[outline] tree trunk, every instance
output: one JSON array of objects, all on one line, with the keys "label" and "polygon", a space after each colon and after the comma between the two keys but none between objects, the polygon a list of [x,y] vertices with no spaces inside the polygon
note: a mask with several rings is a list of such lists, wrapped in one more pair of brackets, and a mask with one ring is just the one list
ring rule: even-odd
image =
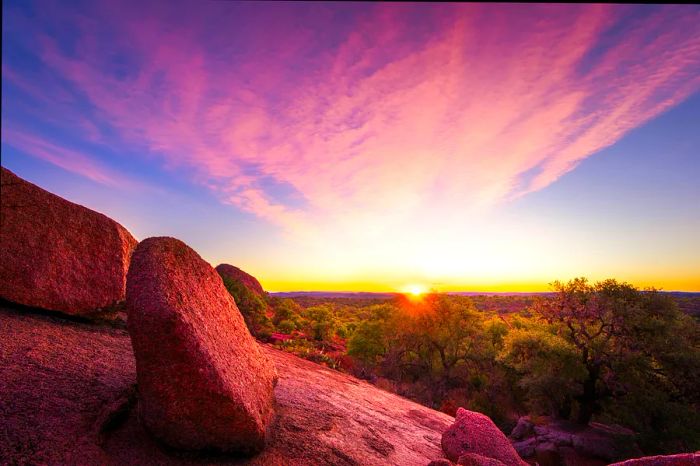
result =
[{"label": "tree trunk", "polygon": [[595,403],[594,401],[586,400],[581,400],[580,403],[579,411],[577,419],[577,423],[583,425],[588,425],[594,413]]},{"label": "tree trunk", "polygon": [[571,416],[572,402],[571,398],[567,396],[563,401],[558,407],[557,412],[557,417],[561,419],[569,420]]},{"label": "tree trunk", "polygon": [[600,367],[596,365],[587,365],[588,371],[588,376],[584,382],[582,395],[577,398],[579,402],[579,410],[577,420],[578,423],[584,425],[588,425],[597,408],[598,396],[596,389],[596,385],[600,374]]}]

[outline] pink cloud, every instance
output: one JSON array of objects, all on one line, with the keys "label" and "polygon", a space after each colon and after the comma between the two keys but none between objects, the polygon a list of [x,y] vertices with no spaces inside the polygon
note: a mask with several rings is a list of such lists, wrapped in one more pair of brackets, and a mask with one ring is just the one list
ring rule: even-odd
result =
[{"label": "pink cloud", "polygon": [[[116,77],[91,22],[76,21],[84,39],[79,50],[69,55],[47,36],[41,38],[41,58],[47,66],[86,96],[103,122],[116,129],[122,140],[149,150],[168,168],[188,168],[194,180],[216,191],[222,200],[294,231],[310,232],[323,226],[357,233],[352,226],[364,222],[386,229],[416,221],[429,212],[452,212],[493,205],[546,187],[590,156],[700,89],[700,9],[663,6],[632,21],[627,19],[631,6],[495,5],[470,4],[415,11],[408,5],[369,5],[337,34],[320,22],[304,26],[281,10],[266,10],[269,28],[251,28],[235,45],[207,35],[206,11],[170,23],[152,12],[143,14],[116,6],[102,18],[115,33],[107,45],[139,64],[134,74]],[[304,202],[292,202],[273,193],[268,180],[291,189]],[[418,33],[407,17],[418,14],[429,31]],[[626,20],[624,33],[608,38],[606,31]],[[224,5],[214,5],[207,18],[217,17]],[[328,7],[318,7],[318,18],[330,18]],[[72,157],[56,149],[57,157]]]}]

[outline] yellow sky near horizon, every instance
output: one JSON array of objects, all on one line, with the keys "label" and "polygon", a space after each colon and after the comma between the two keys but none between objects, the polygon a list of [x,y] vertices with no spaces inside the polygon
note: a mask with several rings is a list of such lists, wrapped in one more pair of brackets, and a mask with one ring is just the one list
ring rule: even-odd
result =
[{"label": "yellow sky near horizon", "polygon": [[[412,287],[420,287],[426,290],[433,290],[439,292],[544,292],[551,291],[550,283],[556,280],[566,281],[577,277],[575,276],[562,276],[544,280],[520,281],[461,281],[437,282],[426,280],[387,281],[366,279],[329,281],[325,280],[300,280],[257,277],[266,291],[275,292],[308,291],[349,292],[409,292]],[[582,275],[594,282],[610,278],[628,282],[640,289],[653,288],[669,291],[700,292],[700,277],[673,277],[663,280],[652,280],[632,277],[614,276],[600,276]]]}]

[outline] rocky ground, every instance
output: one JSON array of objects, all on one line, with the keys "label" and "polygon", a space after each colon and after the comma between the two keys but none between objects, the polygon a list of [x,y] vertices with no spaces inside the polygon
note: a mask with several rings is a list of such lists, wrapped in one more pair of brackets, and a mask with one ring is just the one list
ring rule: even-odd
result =
[{"label": "rocky ground", "polygon": [[135,389],[136,377],[134,359],[128,334],[123,328],[22,311],[3,305],[0,309],[0,409],[0,464],[192,464],[339,465],[370,464],[423,465],[443,456],[440,445],[442,432],[453,422],[453,418],[379,389],[365,382],[265,346],[263,351],[274,359],[280,377],[276,388],[277,418],[271,428],[269,445],[261,454],[249,458],[177,452],[157,444],[143,429],[137,418]]}]

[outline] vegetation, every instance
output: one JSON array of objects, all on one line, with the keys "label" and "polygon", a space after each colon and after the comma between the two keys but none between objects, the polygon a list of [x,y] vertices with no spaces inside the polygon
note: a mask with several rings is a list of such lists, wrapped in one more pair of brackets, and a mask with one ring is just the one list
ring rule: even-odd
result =
[{"label": "vegetation", "polygon": [[[534,376],[538,372],[525,361],[529,356],[528,345],[522,345],[523,334],[510,336],[506,349],[506,360],[532,380],[531,389],[537,390],[549,385],[564,385],[567,389],[555,395],[557,413],[562,417],[569,418],[573,407],[577,412],[577,422],[587,424],[594,414],[606,411],[606,405],[619,405],[633,392],[638,392],[641,387],[662,389],[667,396],[665,400],[655,399],[656,402],[668,402],[673,398],[693,401],[694,393],[687,387],[685,370],[693,368],[689,375],[697,376],[700,361],[697,344],[697,335],[687,332],[695,327],[692,319],[680,313],[671,299],[653,290],[641,292],[629,285],[610,280],[591,285],[584,279],[577,279],[565,284],[555,282],[556,295],[551,299],[538,301],[533,312],[541,324],[524,337],[539,341],[550,350],[550,360],[556,363],[559,370],[556,381],[552,381],[550,375]],[[681,368],[677,362],[682,359],[684,363]]]},{"label": "vegetation", "polygon": [[[678,309],[676,296],[654,290],[639,290],[626,283],[609,280],[593,284],[581,278],[565,283],[554,282],[552,293],[535,296],[468,296],[429,294],[414,300],[402,296],[374,299],[304,297],[297,299],[267,298],[267,302],[231,283],[225,284],[235,298],[253,334],[298,355],[369,380],[379,386],[453,415],[459,405],[486,413],[507,431],[521,414],[547,415],[584,424],[594,421],[621,424],[638,432],[639,443],[647,453],[689,451],[700,449],[700,326],[697,320]],[[682,296],[686,305],[692,297]]]},{"label": "vegetation", "polygon": [[224,276],[222,276],[223,283],[228,291],[233,297],[251,333],[258,338],[266,341],[275,330],[272,320],[267,316],[268,305],[265,300],[252,291],[241,282]]}]

